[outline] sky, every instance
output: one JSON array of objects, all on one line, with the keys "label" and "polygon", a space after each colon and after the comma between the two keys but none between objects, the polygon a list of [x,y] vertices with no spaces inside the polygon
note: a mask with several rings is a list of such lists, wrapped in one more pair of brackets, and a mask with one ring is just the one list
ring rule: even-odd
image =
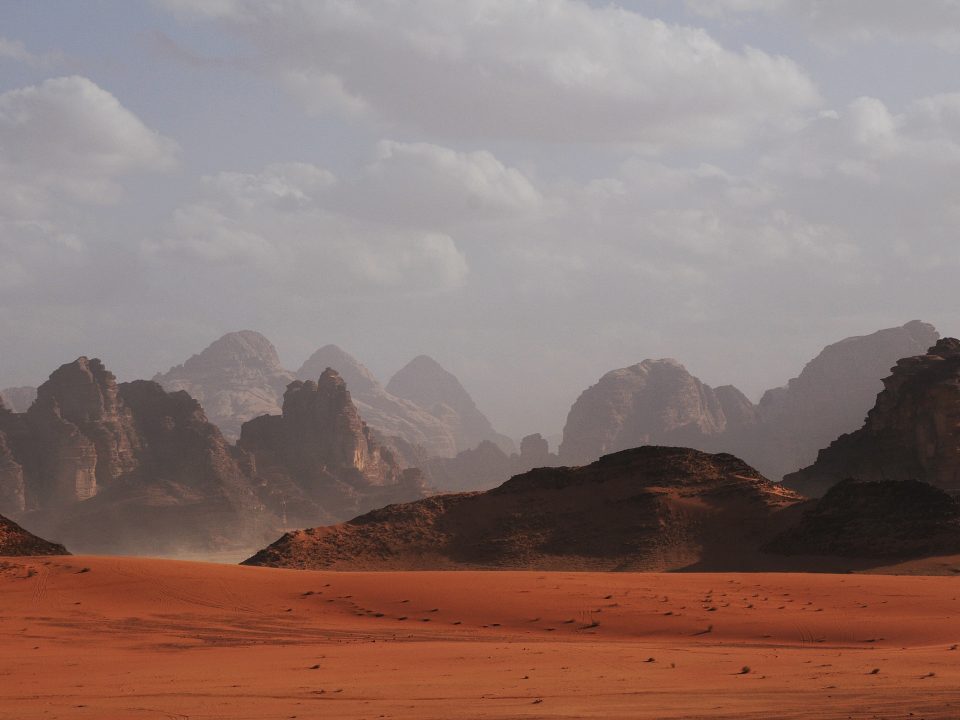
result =
[{"label": "sky", "polygon": [[605,372],[650,358],[674,357],[709,385],[735,384],[755,400],[767,388],[783,385],[828,343],[920,318],[955,336],[960,293],[960,4],[953,0],[643,0],[613,3],[572,0],[88,0],[7,0],[0,9],[0,385],[40,384],[54,368],[81,355],[101,358],[123,381],[167,370],[230,330],[253,329],[266,334],[291,370],[322,344],[335,343],[365,362],[382,381],[419,353],[429,354],[457,375],[500,431],[513,435],[560,432],[571,402]]}]

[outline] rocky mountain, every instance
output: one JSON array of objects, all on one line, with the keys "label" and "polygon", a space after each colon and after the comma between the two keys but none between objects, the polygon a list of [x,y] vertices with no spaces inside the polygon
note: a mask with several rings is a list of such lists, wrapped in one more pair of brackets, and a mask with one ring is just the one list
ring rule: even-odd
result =
[{"label": "rocky mountain", "polygon": [[664,570],[692,567],[727,567],[743,563],[778,528],[778,515],[801,500],[797,495],[769,481],[739,459],[727,454],[711,455],[690,449],[648,446],[608,455],[586,467],[530,470],[487,492],[435,496],[417,502],[386,507],[342,524],[289,533],[245,562],[253,565],[344,570],[474,568],[523,569]]},{"label": "rocky mountain", "polygon": [[516,449],[512,440],[496,432],[488,419],[477,407],[472,398],[457,378],[429,356],[421,355],[412,360],[392,377],[385,388],[387,392],[397,397],[411,401],[428,410],[435,416],[446,421],[452,432],[457,447],[460,451],[477,447],[481,442],[490,441],[496,444],[506,453],[513,453]]},{"label": "rocky mountain", "polygon": [[352,356],[334,345],[326,345],[315,352],[296,373],[297,379],[308,380],[318,377],[328,367],[334,369],[346,382],[354,402],[365,422],[384,436],[396,436],[408,443],[421,446],[429,456],[450,457],[456,455],[458,448],[453,426],[456,422],[455,412],[434,414],[416,403],[396,396],[384,389],[368,369]]},{"label": "rocky mountain", "polygon": [[156,375],[153,380],[169,391],[184,390],[202,405],[210,421],[217,425],[228,440],[235,441],[239,436],[242,423],[259,415],[279,413],[281,399],[286,387],[295,377],[282,368],[275,347],[260,333],[246,330],[224,335],[198,354],[194,355],[181,365],[171,368],[168,372]]},{"label": "rocky mountain", "polygon": [[883,380],[883,388],[861,429],[841,436],[820,452],[815,463],[784,478],[784,484],[808,496],[818,497],[839,481],[851,477],[861,480],[920,480],[950,492],[960,493],[960,340],[946,338],[937,342],[926,354],[902,359],[894,367],[891,375]]},{"label": "rocky mountain", "polygon": [[2,413],[0,429],[4,437],[6,477],[21,476],[22,498],[13,497],[13,516],[41,534],[61,540],[79,551],[165,553],[185,549],[200,551],[249,546],[281,525],[266,512],[218,429],[208,421],[198,403],[183,392],[167,393],[156,383],[141,381],[119,385],[99,360],[82,357],[57,369],[38,390],[37,400],[25,414]]},{"label": "rocky mountain", "polygon": [[831,487],[821,499],[812,503],[799,522],[775,538],[767,547],[769,551],[790,555],[814,555],[839,557],[888,559],[925,557],[960,553],[960,503],[944,491],[917,480],[861,481],[847,478]]},{"label": "rocky mountain", "polygon": [[773,480],[814,461],[818,450],[840,435],[858,429],[876,397],[890,368],[898,359],[925,351],[939,336],[931,325],[914,320],[901,327],[886,329],[866,336],[849,338],[827,347],[785,386],[766,392],[756,407],[735,386],[708,387],[673,360],[647,360],[637,365],[610,372],[581,394],[569,412],[560,449],[561,460],[572,465],[593,461],[603,453],[647,443],[682,444],[709,452],[726,451],[743,458]]},{"label": "rocky mountain", "polygon": [[281,414],[257,417],[243,425],[238,446],[253,458],[265,501],[284,518],[284,524],[301,525],[322,518],[326,521],[335,521],[386,503],[406,501],[425,496],[426,492],[419,470],[402,470],[391,452],[376,441],[370,430],[362,420],[344,380],[334,369],[326,368],[317,381],[293,381],[286,390]]},{"label": "rocky mountain", "polygon": [[37,392],[37,388],[32,386],[9,387],[0,391],[0,398],[8,409],[14,412],[19,413],[26,412],[36,398]]},{"label": "rocky mountain", "polygon": [[460,452],[453,458],[427,458],[420,464],[430,485],[443,491],[460,491],[487,490],[501,484],[513,476],[540,467],[554,467],[560,464],[558,456],[549,452],[548,442],[538,433],[523,438],[519,454],[515,453],[507,454],[500,446],[489,440],[482,441],[476,448]]},{"label": "rocky mountain", "polygon": [[883,387],[883,379],[898,360],[921,354],[938,341],[939,334],[933,326],[919,321],[912,321],[902,326],[881,330],[869,335],[848,338],[829,346],[807,364],[799,376],[783,387],[767,391],[758,406],[763,431],[751,460],[770,477],[777,478],[813,463],[819,451],[839,436],[859,429]]},{"label": "rocky mountain", "polygon": [[676,359],[644,360],[639,364],[609,372],[581,394],[570,410],[564,430],[559,452],[561,462],[576,465],[588,463],[607,453],[643,445],[657,444],[680,445],[705,450],[716,450],[724,444],[724,434],[743,436],[757,423],[756,411],[744,395],[730,385],[715,390],[694,377]]},{"label": "rocky mountain", "polygon": [[35,556],[58,555],[70,555],[63,545],[49,542],[30,533],[12,521],[0,515],[0,556]]}]

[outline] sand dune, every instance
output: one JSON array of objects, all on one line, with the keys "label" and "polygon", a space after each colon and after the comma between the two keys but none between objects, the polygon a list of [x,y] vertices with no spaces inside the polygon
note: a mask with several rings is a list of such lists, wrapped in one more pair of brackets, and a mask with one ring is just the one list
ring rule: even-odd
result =
[{"label": "sand dune", "polygon": [[67,557],[0,560],[0,716],[4,718],[444,718],[902,718],[957,718],[960,712],[960,584],[957,578],[860,575],[483,572],[330,573],[123,558]]}]

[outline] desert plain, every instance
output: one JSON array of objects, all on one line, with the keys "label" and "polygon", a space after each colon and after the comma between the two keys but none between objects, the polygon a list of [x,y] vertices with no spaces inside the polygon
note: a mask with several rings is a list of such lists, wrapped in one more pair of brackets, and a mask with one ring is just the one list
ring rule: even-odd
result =
[{"label": "desert plain", "polygon": [[333,572],[286,570],[186,561],[112,557],[0,558],[0,717],[21,720],[68,718],[288,719],[293,718],[960,718],[960,577],[960,558],[952,557],[881,569],[894,574],[475,572]]}]

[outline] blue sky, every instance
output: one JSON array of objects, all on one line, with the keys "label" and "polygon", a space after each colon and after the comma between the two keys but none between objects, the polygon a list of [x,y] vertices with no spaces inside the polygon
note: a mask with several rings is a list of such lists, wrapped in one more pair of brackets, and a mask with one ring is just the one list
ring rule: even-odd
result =
[{"label": "blue sky", "polygon": [[513,434],[559,432],[571,401],[605,371],[653,357],[675,357],[710,385],[735,384],[752,396],[786,381],[827,342],[920,318],[956,334],[960,206],[960,13],[952,2],[745,0],[601,3],[570,0],[386,0],[381,3],[227,0],[77,3],[42,1],[0,5],[0,254],[0,335],[5,339],[0,385],[37,384],[56,366],[81,354],[99,356],[122,378],[147,377],[183,360],[226,331],[248,328],[266,333],[294,369],[319,345],[337,342],[383,379],[420,352],[430,354],[459,376],[500,430]]}]

